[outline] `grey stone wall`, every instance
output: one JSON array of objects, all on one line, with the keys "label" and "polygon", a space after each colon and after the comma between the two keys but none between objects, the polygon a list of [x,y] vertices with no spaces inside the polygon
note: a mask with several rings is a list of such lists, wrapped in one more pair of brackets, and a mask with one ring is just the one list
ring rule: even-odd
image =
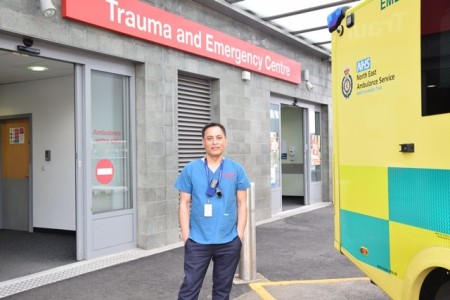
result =
[{"label": "grey stone wall", "polygon": [[[178,222],[178,192],[172,187],[177,175],[177,126],[176,122],[177,74],[181,71],[208,77],[214,80],[213,95],[214,119],[227,127],[229,147],[226,155],[242,163],[256,187],[256,222],[271,217],[269,134],[270,129],[269,108],[270,98],[272,93],[307,101],[324,104],[324,128],[330,130],[331,90],[330,64],[314,52],[294,47],[209,9],[193,1],[167,0],[146,1],[152,5],[235,37],[301,62],[302,69],[310,69],[310,79],[316,88],[310,93],[303,85],[299,86],[254,73],[250,82],[241,81],[242,69],[202,58],[73,21],[61,19],[61,0],[52,0],[59,11],[53,19],[46,19],[41,14],[38,0],[2,0],[0,12],[0,33],[32,37],[37,41],[55,43],[84,51],[90,51],[136,62],[136,111],[138,246],[146,249],[150,249],[174,243],[179,241]],[[328,182],[323,182],[326,188],[324,201],[330,201],[329,175],[330,143],[325,143],[323,151],[325,165],[323,171]],[[325,132],[324,136],[331,141],[329,133]]]}]

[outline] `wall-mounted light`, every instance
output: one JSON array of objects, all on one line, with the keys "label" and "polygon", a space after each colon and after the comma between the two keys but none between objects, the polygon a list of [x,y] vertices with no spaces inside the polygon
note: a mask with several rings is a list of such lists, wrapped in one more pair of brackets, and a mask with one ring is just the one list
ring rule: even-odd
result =
[{"label": "wall-mounted light", "polygon": [[41,10],[45,17],[50,18],[55,15],[56,11],[56,8],[53,4],[51,0],[40,0],[40,6]]},{"label": "wall-mounted light", "polygon": [[243,81],[250,81],[251,79],[251,73],[248,71],[242,71],[242,77],[241,77]]},{"label": "wall-mounted light", "polygon": [[313,90],[314,86],[309,80],[309,70],[307,69],[305,70],[304,71],[304,79],[306,87],[309,91]]}]

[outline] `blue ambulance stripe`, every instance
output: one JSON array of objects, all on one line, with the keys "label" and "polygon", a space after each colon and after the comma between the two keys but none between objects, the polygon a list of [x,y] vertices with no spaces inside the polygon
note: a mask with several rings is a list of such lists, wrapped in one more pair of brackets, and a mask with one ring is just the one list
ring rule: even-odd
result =
[{"label": "blue ambulance stripe", "polygon": [[[389,224],[387,220],[385,220],[341,209],[340,213],[341,235],[341,243],[344,248],[351,253],[352,256],[361,261],[372,266],[388,273],[390,272],[389,229]],[[360,251],[361,247],[366,247],[370,253],[365,257]]]},{"label": "blue ambulance stripe", "polygon": [[389,210],[389,220],[442,233],[450,234],[450,170],[425,169],[409,168],[388,168]]}]

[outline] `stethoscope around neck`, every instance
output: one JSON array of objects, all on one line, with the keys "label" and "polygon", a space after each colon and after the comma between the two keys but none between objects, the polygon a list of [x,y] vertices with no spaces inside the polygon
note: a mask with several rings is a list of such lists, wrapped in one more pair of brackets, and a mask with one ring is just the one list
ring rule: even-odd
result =
[{"label": "stethoscope around neck", "polygon": [[218,179],[214,178],[210,180],[209,171],[209,169],[206,157],[205,157],[204,161],[205,165],[205,169],[207,182],[208,189],[207,187],[206,195],[208,196],[208,199],[214,196],[215,195],[217,195],[218,199],[222,197],[222,193],[218,186],[222,177],[224,161],[224,159],[222,159],[219,169],[219,175]]}]

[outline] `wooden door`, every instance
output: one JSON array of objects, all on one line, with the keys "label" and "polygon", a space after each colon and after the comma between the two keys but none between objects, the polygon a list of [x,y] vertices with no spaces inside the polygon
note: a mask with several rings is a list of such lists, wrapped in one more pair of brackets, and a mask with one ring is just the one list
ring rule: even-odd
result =
[{"label": "wooden door", "polygon": [[29,227],[30,202],[29,199],[30,153],[30,130],[29,119],[24,118],[18,119],[1,120],[2,140],[1,138],[2,160],[1,169],[2,179],[1,211],[2,213],[1,224],[3,229],[23,230],[28,231]]}]

